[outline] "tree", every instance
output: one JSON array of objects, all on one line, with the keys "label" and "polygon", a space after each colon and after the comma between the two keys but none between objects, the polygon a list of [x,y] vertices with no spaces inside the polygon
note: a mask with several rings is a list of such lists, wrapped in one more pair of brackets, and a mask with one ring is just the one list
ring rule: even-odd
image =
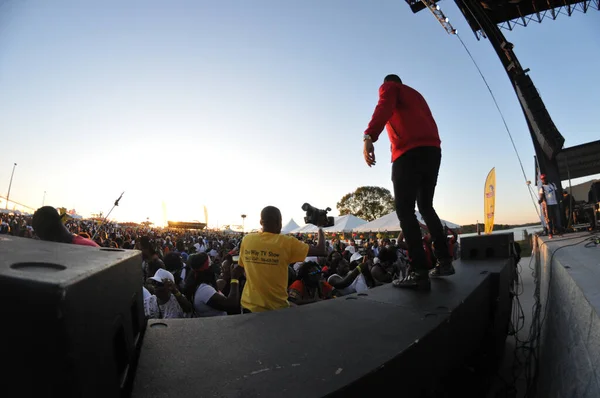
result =
[{"label": "tree", "polygon": [[382,187],[364,186],[356,189],[356,191],[346,194],[337,204],[337,209],[341,215],[351,214],[364,220],[371,221],[381,217],[395,210],[394,199],[390,191]]}]

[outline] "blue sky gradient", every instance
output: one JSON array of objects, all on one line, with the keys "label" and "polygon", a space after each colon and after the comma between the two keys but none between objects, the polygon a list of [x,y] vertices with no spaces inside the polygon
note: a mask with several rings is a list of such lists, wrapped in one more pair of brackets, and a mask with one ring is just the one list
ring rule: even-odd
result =
[{"label": "blue sky gradient", "polygon": [[[442,141],[443,158],[435,204],[441,217],[457,223],[472,223],[483,218],[483,183],[490,168],[497,167],[497,223],[532,222],[537,217],[508,137],[485,85],[456,37],[449,36],[427,10],[414,15],[404,1],[234,1],[8,1],[0,5],[0,134],[3,150],[0,165],[0,193],[5,196],[13,162],[18,162],[11,193],[13,199],[38,208],[46,191],[46,204],[74,208],[82,215],[108,210],[121,191],[127,191],[113,217],[125,221],[204,220],[203,206],[208,208],[210,225],[241,224],[240,214],[247,214],[246,227],[257,228],[260,209],[269,204],[279,206],[285,219],[294,218],[302,225],[302,203],[333,207],[343,195],[363,185],[379,185],[391,190],[389,141],[385,136],[375,145],[378,165],[369,169],[362,157],[362,136],[377,101],[377,90],[386,74],[395,73],[426,97],[438,124]],[[600,12],[592,10],[505,32],[523,66],[528,69],[568,147],[597,139],[600,134],[597,112],[600,95],[597,79],[600,68]],[[530,180],[533,176],[533,149],[524,118],[512,88],[488,40],[477,41],[454,2],[439,3],[479,63],[501,106]]]}]

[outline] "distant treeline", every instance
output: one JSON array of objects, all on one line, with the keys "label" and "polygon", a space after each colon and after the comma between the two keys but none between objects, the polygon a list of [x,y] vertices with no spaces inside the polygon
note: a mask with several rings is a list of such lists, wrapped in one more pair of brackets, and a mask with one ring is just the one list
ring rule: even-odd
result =
[{"label": "distant treeline", "polygon": [[[494,224],[494,231],[503,230],[507,230],[522,227],[537,226],[541,224],[539,222],[535,223],[522,224],[518,225],[500,224]],[[470,233],[477,233],[477,224],[469,224],[461,226],[461,233],[467,234]],[[484,223],[479,224],[480,231],[484,231]]]}]

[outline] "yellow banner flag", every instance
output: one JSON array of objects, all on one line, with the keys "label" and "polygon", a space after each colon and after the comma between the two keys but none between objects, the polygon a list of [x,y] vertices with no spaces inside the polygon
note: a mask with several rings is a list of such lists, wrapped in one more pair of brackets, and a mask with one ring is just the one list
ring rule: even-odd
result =
[{"label": "yellow banner flag", "polygon": [[486,179],[484,191],[484,205],[485,234],[492,234],[494,224],[495,206],[496,181],[495,174],[495,168],[492,168],[488,175]]}]

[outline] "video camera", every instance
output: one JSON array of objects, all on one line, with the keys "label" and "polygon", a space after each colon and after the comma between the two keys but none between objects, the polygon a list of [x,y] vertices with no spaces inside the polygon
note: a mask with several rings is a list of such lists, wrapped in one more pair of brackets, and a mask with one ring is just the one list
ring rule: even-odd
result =
[{"label": "video camera", "polygon": [[324,210],[318,209],[314,207],[307,203],[302,204],[302,210],[306,211],[306,216],[304,219],[305,223],[315,225],[319,227],[329,227],[334,225],[334,217],[328,217],[327,213],[332,209],[328,207]]}]

